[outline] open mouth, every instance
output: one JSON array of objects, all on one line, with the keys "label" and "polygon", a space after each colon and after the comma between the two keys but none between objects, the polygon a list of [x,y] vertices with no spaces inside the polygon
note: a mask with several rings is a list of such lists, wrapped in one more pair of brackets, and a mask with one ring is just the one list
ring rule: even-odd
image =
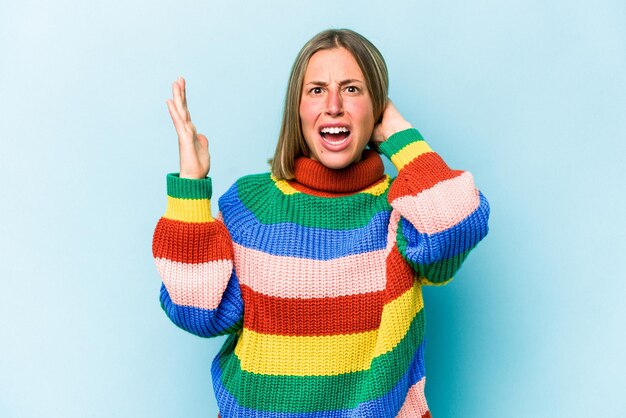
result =
[{"label": "open mouth", "polygon": [[320,135],[324,141],[331,145],[340,145],[345,142],[346,142],[350,134],[350,130],[345,127],[325,127],[320,130]]}]

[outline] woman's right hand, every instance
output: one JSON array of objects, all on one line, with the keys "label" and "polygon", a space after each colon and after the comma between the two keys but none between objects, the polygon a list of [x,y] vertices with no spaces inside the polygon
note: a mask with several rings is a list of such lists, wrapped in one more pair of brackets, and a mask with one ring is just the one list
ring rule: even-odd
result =
[{"label": "woman's right hand", "polygon": [[185,80],[180,76],[172,85],[173,99],[168,99],[167,102],[168,109],[178,135],[180,166],[180,177],[184,178],[201,179],[207,177],[210,167],[210,155],[208,149],[208,142],[207,137],[202,134],[197,133],[195,127],[191,121],[190,115],[187,107],[185,85]]}]

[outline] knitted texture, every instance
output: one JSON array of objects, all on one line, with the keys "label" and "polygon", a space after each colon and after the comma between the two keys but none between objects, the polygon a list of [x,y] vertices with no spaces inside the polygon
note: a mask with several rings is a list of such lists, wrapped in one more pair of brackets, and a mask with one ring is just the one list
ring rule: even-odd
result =
[{"label": "knitted texture", "polygon": [[158,221],[153,240],[153,253],[162,281],[160,300],[164,311],[177,326],[202,337],[229,335],[212,364],[213,386],[222,418],[247,417],[297,418],[347,417],[431,417],[424,394],[424,313],[421,286],[427,284],[444,284],[451,280],[472,248],[488,233],[489,204],[467,171],[451,170],[414,128],[394,134],[379,148],[399,170],[395,180],[384,174],[381,157],[373,151],[365,151],[362,160],[342,170],[332,170],[304,156],[296,160],[294,181],[277,180],[269,173],[246,176],[238,180],[219,200],[220,214],[214,219],[210,212],[211,179],[190,180],[171,174],[167,177],[168,204],[166,214]]}]

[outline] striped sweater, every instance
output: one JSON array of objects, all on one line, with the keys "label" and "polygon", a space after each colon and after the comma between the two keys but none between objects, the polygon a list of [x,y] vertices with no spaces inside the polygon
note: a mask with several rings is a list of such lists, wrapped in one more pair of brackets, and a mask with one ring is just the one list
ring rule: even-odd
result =
[{"label": "striped sweater", "polygon": [[384,174],[382,160],[377,153],[366,149],[361,160],[342,170],[332,170],[305,156],[296,160],[294,181],[277,180],[269,173],[241,177],[219,200],[219,214],[214,218],[210,211],[211,179],[180,179],[176,173],[167,175],[167,213],[158,221],[153,240],[153,253],[162,282],[160,297],[163,310],[178,327],[202,337],[229,335],[211,366],[214,390],[222,418],[247,417],[295,418],[430,417],[424,393],[424,313],[421,285],[448,283],[472,248],[488,233],[489,204],[481,192],[476,189],[470,172],[450,169],[413,128],[394,134],[379,147],[398,169],[398,176],[393,179]]}]

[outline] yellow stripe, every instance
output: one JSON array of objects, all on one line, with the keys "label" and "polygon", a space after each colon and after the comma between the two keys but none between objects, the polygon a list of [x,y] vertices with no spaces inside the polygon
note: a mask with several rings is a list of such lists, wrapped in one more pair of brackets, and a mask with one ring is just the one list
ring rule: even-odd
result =
[{"label": "yellow stripe", "polygon": [[413,286],[398,298],[387,304],[383,310],[377,343],[373,355],[374,358],[393,350],[407,333],[412,321],[418,312],[423,309],[423,302],[421,286],[416,280],[413,280]]},{"label": "yellow stripe", "polygon": [[[362,191],[362,193],[370,194],[376,196],[378,196],[382,194],[388,189],[391,178],[387,174],[385,180],[379,184],[376,185]],[[285,195],[290,195],[295,194],[300,192],[289,184],[286,180],[279,180],[273,176],[271,176],[272,180],[275,182],[275,186]]]},{"label": "yellow stripe", "polygon": [[391,178],[389,175],[385,175],[385,180],[379,184],[376,185],[364,190],[363,191],[362,193],[370,194],[376,196],[378,196],[382,194],[388,189]]},{"label": "yellow stripe", "polygon": [[214,220],[211,214],[210,199],[185,199],[168,196],[167,208],[164,217],[170,219],[179,221],[199,223],[207,222],[211,222]]},{"label": "yellow stripe", "polygon": [[392,156],[391,160],[395,167],[399,170],[416,158],[421,155],[428,152],[432,152],[432,150],[426,142],[422,140],[411,143],[403,148]]},{"label": "yellow stripe", "polygon": [[453,277],[437,283],[429,281],[426,277],[420,276],[418,280],[422,285],[437,286],[441,286],[446,285],[452,281]]},{"label": "yellow stripe", "polygon": [[301,376],[314,375],[335,375],[368,369],[373,357],[384,354],[394,349],[407,332],[413,319],[423,307],[421,285],[415,280],[413,287],[383,308],[380,330],[344,335],[322,336],[287,336],[263,334],[244,328],[234,352],[240,360],[242,369],[256,374]]},{"label": "yellow stripe", "polygon": [[283,194],[288,195],[299,193],[296,189],[289,185],[287,181],[283,180],[279,180],[274,176],[272,174],[271,178],[275,183],[276,186]]}]

